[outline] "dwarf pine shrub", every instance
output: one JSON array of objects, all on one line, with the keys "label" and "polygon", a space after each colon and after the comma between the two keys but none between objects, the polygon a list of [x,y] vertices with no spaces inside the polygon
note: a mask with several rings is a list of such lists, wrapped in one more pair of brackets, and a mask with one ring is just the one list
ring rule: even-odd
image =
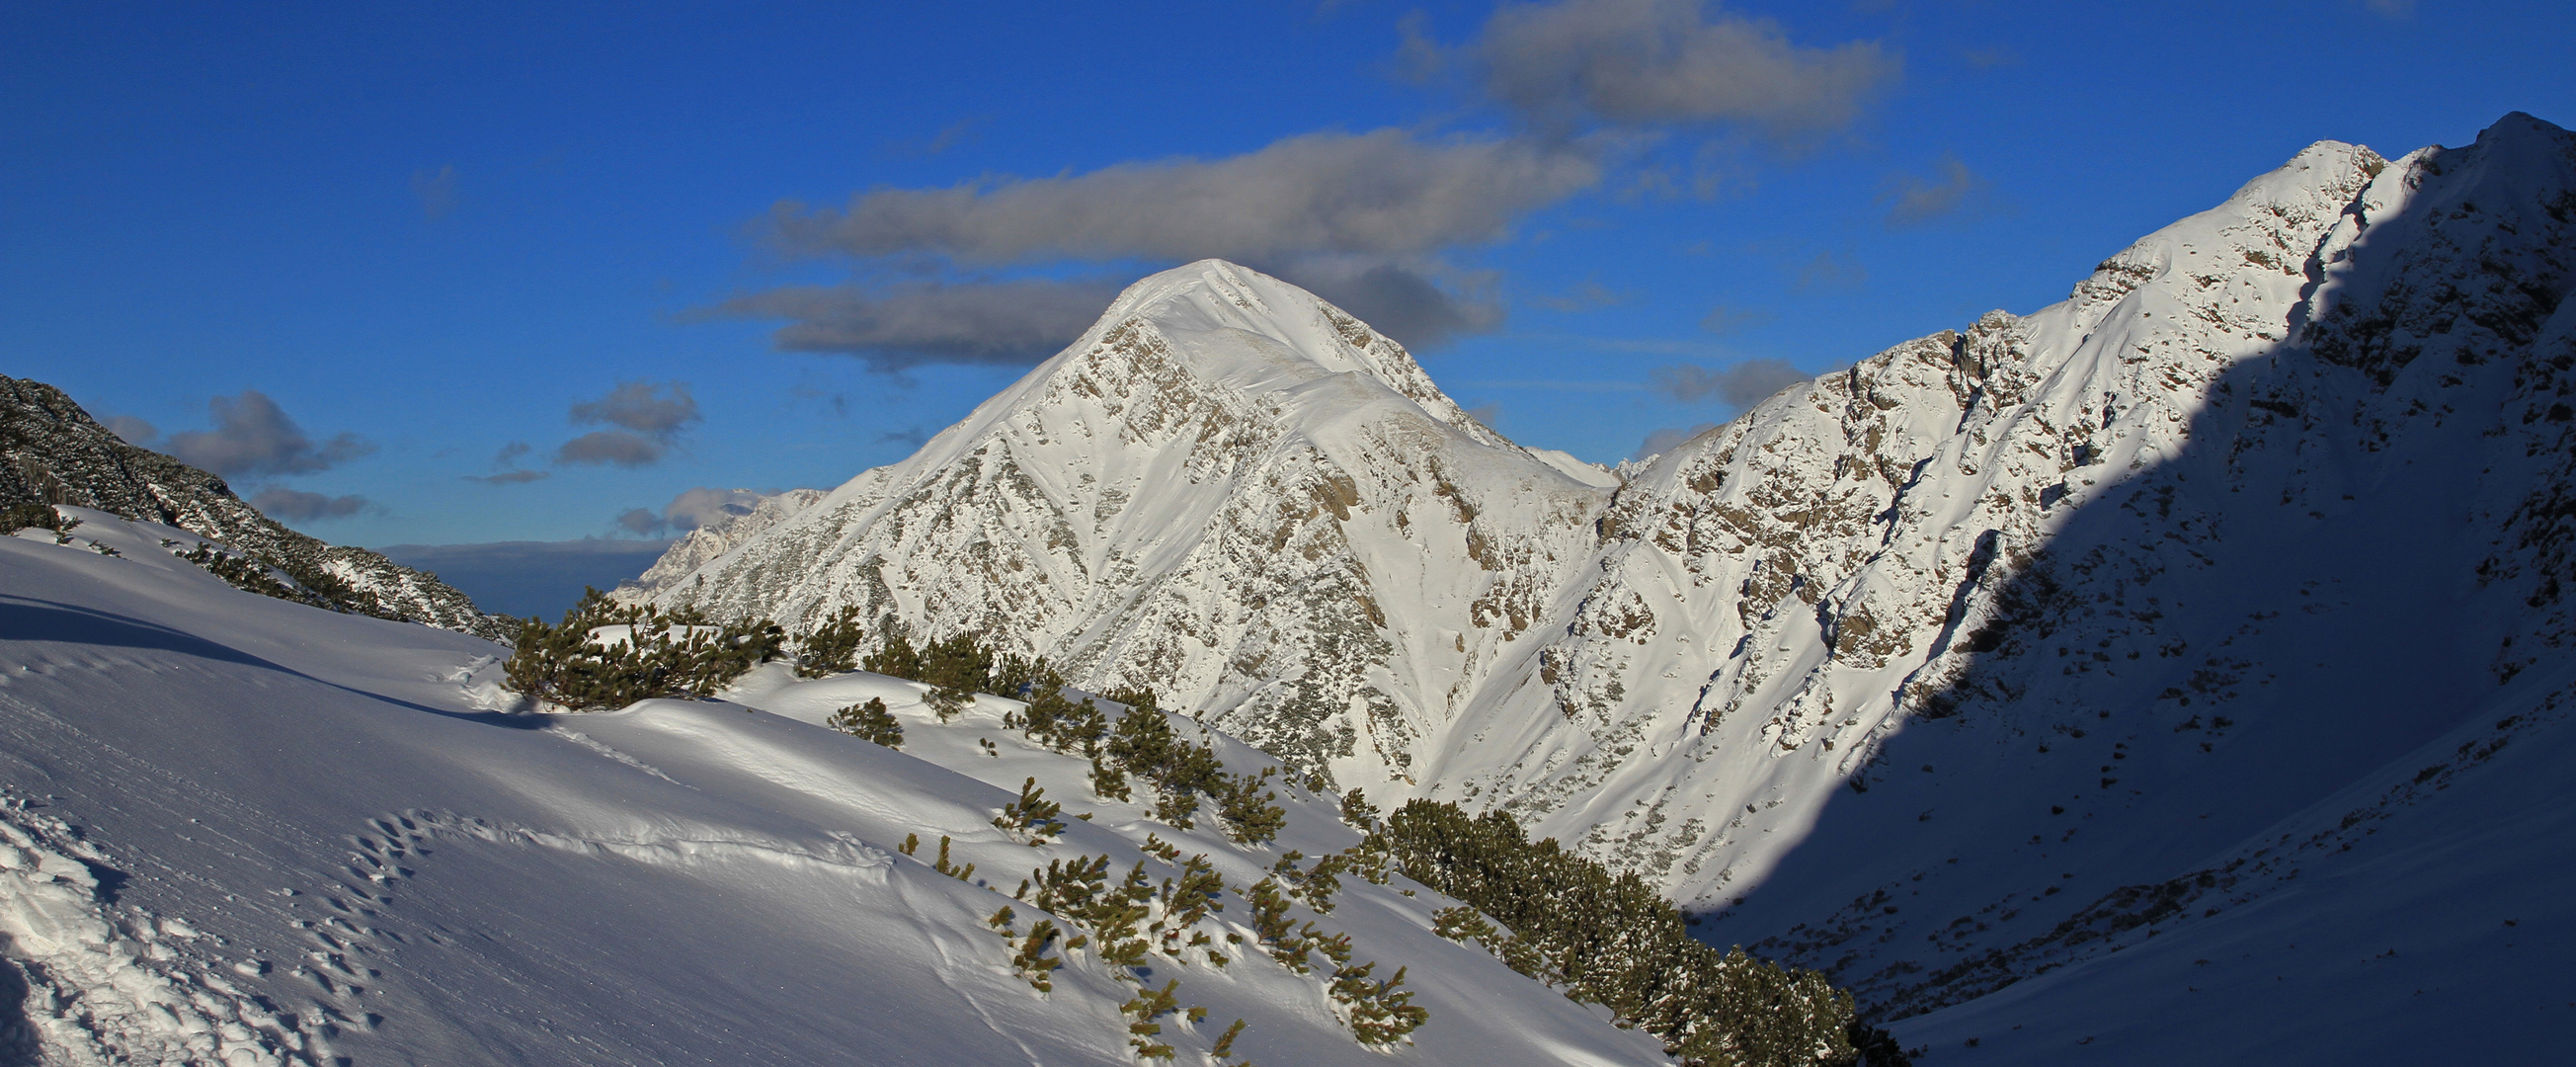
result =
[{"label": "dwarf pine shrub", "polygon": [[[781,655],[785,632],[765,620],[716,624],[691,609],[667,612],[652,605],[618,605],[592,587],[557,627],[532,618],[523,623],[513,655],[505,666],[505,687],[540,701],[580,711],[620,708],[649,697],[709,697],[753,667]],[[601,634],[605,627],[623,627],[623,634]]]},{"label": "dwarf pine shrub", "polygon": [[1156,1039],[1163,1029],[1155,1020],[1159,1016],[1179,1011],[1176,996],[1178,979],[1170,979],[1160,991],[1139,986],[1136,996],[1120,1006],[1120,1010],[1130,1021],[1129,1029],[1131,1046],[1137,1056],[1143,1059],[1169,1059],[1176,1053],[1173,1047]]},{"label": "dwarf pine shrub", "polygon": [[0,536],[12,535],[24,529],[41,528],[62,536],[81,522],[76,518],[65,519],[52,505],[33,502],[20,502],[0,511]]},{"label": "dwarf pine shrub", "polygon": [[[1442,914],[1443,936],[1466,935],[1489,945],[1514,970],[1563,987],[1573,999],[1605,1005],[1620,1022],[1655,1033],[1683,1063],[1782,1067],[1853,1063],[1856,1040],[1872,1041],[1874,1032],[1856,1022],[1852,998],[1814,971],[1785,969],[1734,950],[1723,954],[1689,937],[1682,915],[1631,872],[1614,875],[1598,862],[1565,850],[1553,838],[1532,843],[1511,816],[1498,810],[1472,817],[1453,804],[1414,799],[1388,817],[1361,845],[1416,881],[1454,897],[1483,915]],[[1486,915],[1508,928],[1486,933]]]},{"label": "dwarf pine shrub", "polygon": [[862,738],[891,749],[900,749],[904,736],[900,722],[894,718],[881,698],[872,697],[862,704],[847,706],[834,713],[825,723],[830,728]]},{"label": "dwarf pine shrub", "polygon": [[801,677],[817,678],[859,670],[858,658],[862,645],[862,630],[856,605],[845,605],[798,641],[796,673]]},{"label": "dwarf pine shrub", "polygon": [[879,647],[861,660],[861,668],[870,672],[910,680],[921,680],[923,663],[920,654],[900,630],[890,628],[881,636]]},{"label": "dwarf pine shrub", "polygon": [[1044,791],[1031,775],[1025,782],[1017,799],[1005,805],[991,824],[1007,833],[1021,838],[1032,847],[1044,845],[1063,833],[1065,825],[1058,817],[1062,806],[1044,798]]},{"label": "dwarf pine shrub", "polygon": [[1412,992],[1401,989],[1407,970],[1401,966],[1393,976],[1381,982],[1369,978],[1377,963],[1373,962],[1354,966],[1346,964],[1338,966],[1328,989],[1332,999],[1343,1007],[1355,1038],[1363,1045],[1385,1046],[1403,1039],[1429,1019],[1427,1009],[1410,1004]]}]

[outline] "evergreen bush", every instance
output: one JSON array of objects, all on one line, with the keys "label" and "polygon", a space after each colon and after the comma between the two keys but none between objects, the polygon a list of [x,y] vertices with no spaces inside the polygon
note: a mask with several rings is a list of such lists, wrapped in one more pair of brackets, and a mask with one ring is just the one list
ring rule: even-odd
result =
[{"label": "evergreen bush", "polygon": [[995,827],[1020,838],[1033,847],[1046,844],[1065,830],[1065,824],[1057,817],[1061,810],[1060,804],[1044,799],[1044,791],[1031,775],[1024,783],[1017,800],[1007,803],[992,823]]},{"label": "evergreen bush", "polygon": [[869,672],[911,680],[921,680],[923,666],[920,654],[899,629],[889,628],[882,636],[879,648],[864,658],[860,667]]},{"label": "evergreen bush", "polygon": [[[1452,804],[1415,799],[1385,819],[1360,847],[1385,857],[1400,872],[1483,913],[1473,917],[1448,911],[1436,918],[1445,937],[1464,935],[1485,943],[1517,971],[1563,987],[1571,998],[1608,1006],[1620,1022],[1654,1032],[1683,1064],[1784,1067],[1857,1062],[1856,1040],[1872,1045],[1872,1067],[1904,1061],[1880,1058],[1875,1033],[1855,1020],[1852,998],[1814,971],[1790,970],[1748,957],[1740,948],[1723,954],[1689,937],[1683,916],[1632,873],[1611,874],[1601,863],[1565,850],[1553,838],[1531,843],[1511,815],[1497,810],[1473,817]],[[1486,933],[1488,915],[1508,929]]]},{"label": "evergreen bush", "polygon": [[842,708],[827,720],[826,725],[836,730],[854,735],[891,749],[901,749],[903,731],[899,721],[894,718],[881,698],[872,697],[864,703]]},{"label": "evergreen bush", "polygon": [[800,677],[816,678],[859,670],[858,657],[862,642],[862,630],[856,605],[845,605],[799,641],[796,672]]},{"label": "evergreen bush", "polygon": [[1404,981],[1407,969],[1401,967],[1386,981],[1371,981],[1370,976],[1376,964],[1372,962],[1355,966],[1344,964],[1338,967],[1329,987],[1331,998],[1343,1006],[1355,1038],[1364,1045],[1385,1046],[1403,1039],[1428,1019],[1428,1010],[1411,1004],[1411,991],[1398,989]]},{"label": "evergreen bush", "polygon": [[1176,1012],[1178,1008],[1176,997],[1177,979],[1170,979],[1160,991],[1139,986],[1135,997],[1121,1005],[1120,1011],[1131,1020],[1129,1028],[1131,1046],[1137,1056],[1143,1059],[1170,1059],[1175,1053],[1174,1047],[1156,1040],[1162,1029],[1154,1020],[1159,1016]]},{"label": "evergreen bush", "polygon": [[994,654],[989,673],[990,688],[986,691],[1014,699],[1033,700],[1038,693],[1057,691],[1065,685],[1065,681],[1043,656],[1030,658],[1007,654]]},{"label": "evergreen bush", "polygon": [[[781,655],[784,631],[766,620],[715,624],[693,611],[666,612],[652,605],[619,606],[592,587],[557,627],[532,618],[523,623],[513,655],[505,666],[505,687],[538,700],[578,711],[620,708],[649,697],[709,697],[753,667]],[[601,640],[596,631],[611,626],[625,626],[625,634]]]},{"label": "evergreen bush", "polygon": [[23,529],[38,528],[54,532],[58,535],[65,534],[81,520],[62,518],[53,506],[34,502],[21,502],[0,511],[0,536],[15,534]]}]

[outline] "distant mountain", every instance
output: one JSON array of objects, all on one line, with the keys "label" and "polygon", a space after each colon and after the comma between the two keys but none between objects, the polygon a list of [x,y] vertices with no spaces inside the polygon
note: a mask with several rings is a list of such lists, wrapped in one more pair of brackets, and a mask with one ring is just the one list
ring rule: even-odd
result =
[{"label": "distant mountain", "polygon": [[[1914,340],[1783,394],[1601,487],[1476,426],[1391,345],[1316,299],[1238,267],[1205,262],[1139,282],[1086,337],[903,463],[864,473],[812,508],[655,580],[654,598],[797,622],[840,602],[932,635],[979,629],[1059,658],[1091,684],[1142,684],[1282,756],[1388,798],[1420,794],[1505,810],[1707,912],[1703,933],[1829,971],[1904,1036],[1975,1037],[1992,1063],[2438,1057],[2532,1034],[2543,956],[2508,948],[2576,944],[2575,913],[2545,893],[2576,860],[2576,798],[2549,760],[2566,752],[2576,641],[2576,136],[2516,113],[2462,149],[2428,148],[2398,159],[2322,141],[2226,200],[2107,259],[2060,304]],[[2512,985],[2513,1026],[2455,1046],[2416,1020],[2476,1011],[2490,979]],[[2214,1031],[2160,1025],[2172,1018],[2226,1020]]]},{"label": "distant mountain", "polygon": [[319,606],[505,640],[513,633],[509,623],[479,610],[471,599],[429,574],[407,568],[366,549],[330,545],[276,523],[239,498],[221,478],[161,454],[126,443],[51,385],[0,376],[0,508],[28,503],[93,508],[128,518],[181,528],[238,551],[292,578],[288,591]]},{"label": "distant mountain", "polygon": [[738,489],[737,497],[747,493],[756,499],[748,506],[728,505],[721,520],[700,525],[675,540],[638,578],[618,584],[617,591],[624,599],[641,601],[691,575],[696,569],[773,528],[825,498],[827,494],[815,489],[794,489],[766,495]]}]

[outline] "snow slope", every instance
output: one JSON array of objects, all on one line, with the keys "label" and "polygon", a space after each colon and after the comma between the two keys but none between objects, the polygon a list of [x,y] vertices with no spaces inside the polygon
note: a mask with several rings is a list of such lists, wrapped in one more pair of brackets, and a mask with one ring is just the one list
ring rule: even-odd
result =
[{"label": "snow slope", "polygon": [[[1030,748],[996,725],[1010,702],[987,699],[948,727],[926,720],[915,684],[860,675],[800,683],[774,667],[749,678],[736,702],[650,701],[616,713],[561,717],[505,714],[492,680],[500,647],[457,633],[318,610],[238,592],[159,547],[173,530],[85,510],[80,544],[0,537],[0,956],[1,1055],[50,1063],[1131,1064],[1118,1007],[1130,988],[1080,952],[1043,997],[1010,971],[1003,942],[984,921],[1008,898],[897,851],[906,834],[956,838],[955,856],[1006,888],[1034,865],[1091,851],[1127,867],[1150,832],[1212,859],[1232,885],[1256,879],[1276,855],[1147,821],[1134,805],[1088,802],[1083,763]],[[1398,1061],[1450,1063],[1661,1063],[1655,1043],[1426,930],[1440,899],[1350,880],[1323,926],[1351,932],[1360,956],[1404,967],[1431,1019]],[[1378,1063],[1334,1018],[1322,984],[1249,953],[1226,969],[1155,959],[1152,979],[1180,978],[1180,1001],[1211,1010],[1195,1029],[1162,1020],[1187,1064],[1236,1016],[1250,1021],[1236,1051],[1265,1064]],[[1032,849],[988,824],[1028,775],[1091,822],[1075,822],[1064,843]],[[867,695],[885,696],[910,733],[899,753],[812,725],[830,709]],[[1318,854],[1353,840],[1328,803],[1298,796],[1280,844]],[[1248,748],[1219,740],[1231,767],[1258,762]]]}]

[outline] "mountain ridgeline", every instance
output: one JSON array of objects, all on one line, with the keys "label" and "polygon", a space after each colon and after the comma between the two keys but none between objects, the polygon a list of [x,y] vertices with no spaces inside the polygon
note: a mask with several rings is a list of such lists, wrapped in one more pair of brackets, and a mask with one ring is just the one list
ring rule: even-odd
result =
[{"label": "mountain ridgeline", "polygon": [[[2111,981],[2248,912],[2288,917],[2378,907],[2365,879],[2315,879],[2363,863],[2423,863],[2442,835],[2432,795],[2487,796],[2502,752],[2549,751],[2576,680],[2576,399],[2576,136],[2516,113],[2463,146],[2395,158],[2329,141],[2104,261],[2066,300],[2023,317],[1999,311],[1823,375],[1618,475],[1509,443],[1443,397],[1405,352],[1339,310],[1274,278],[1209,260],[1137,282],[1083,338],[904,461],[765,511],[760,525],[698,531],[623,598],[810,627],[840,611],[923,638],[980,631],[1094,689],[1140,688],[1341,787],[1496,811],[1643,880],[1701,916],[1701,934],[1825,972],[1881,1020],[1931,1013],[2048,974],[2047,990]],[[2526,859],[2430,864],[2460,883],[2516,876]],[[2116,972],[2086,965],[2173,933]],[[2285,894],[2308,894],[2304,909],[2259,911]]]},{"label": "mountain ridgeline", "polygon": [[238,497],[220,477],[124,441],[51,385],[0,376],[0,508],[69,506],[99,509],[127,519],[165,524],[199,534],[222,547],[198,553],[200,563],[241,587],[338,611],[413,622],[497,640],[507,640],[513,631],[509,623],[480,611],[467,596],[431,575],[399,565],[367,549],[330,545],[280,525]]}]

